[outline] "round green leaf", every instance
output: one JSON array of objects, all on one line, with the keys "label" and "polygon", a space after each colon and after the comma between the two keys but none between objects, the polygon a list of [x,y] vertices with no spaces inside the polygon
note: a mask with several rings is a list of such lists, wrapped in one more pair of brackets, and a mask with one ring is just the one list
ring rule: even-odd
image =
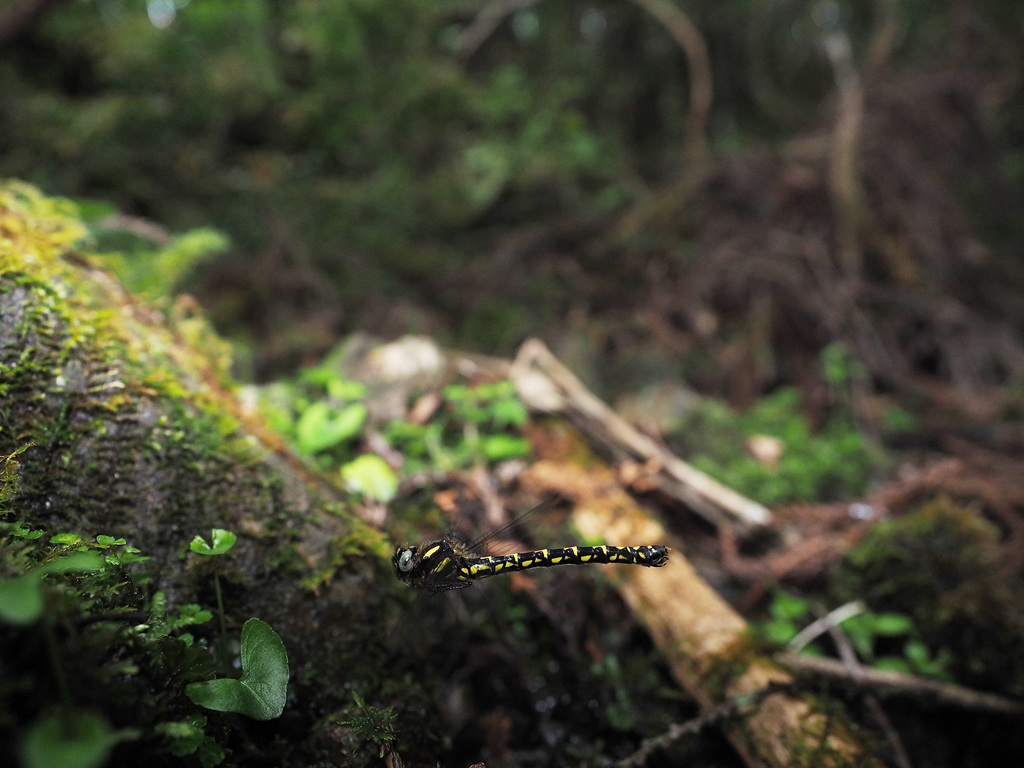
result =
[{"label": "round green leaf", "polygon": [[302,452],[311,454],[328,449],[358,434],[366,419],[368,411],[364,403],[351,403],[337,412],[325,401],[317,401],[304,411],[296,426],[296,436],[299,448]]},{"label": "round green leaf", "polygon": [[95,712],[63,709],[42,717],[30,727],[21,746],[21,758],[25,768],[91,768],[102,765],[106,760],[112,746],[120,739],[103,718]]},{"label": "round green leaf", "polygon": [[386,462],[378,456],[370,454],[365,454],[346,464],[341,467],[341,474],[348,488],[353,492],[381,502],[388,502],[396,495],[398,487],[398,479],[394,472]]},{"label": "round green leaf", "polygon": [[211,543],[207,543],[200,535],[196,535],[190,543],[190,548],[192,552],[206,556],[215,556],[224,554],[230,550],[236,542],[237,538],[237,534],[225,529],[213,528],[211,534]]},{"label": "round green leaf", "polygon": [[103,560],[98,554],[87,552],[71,552],[47,562],[30,572],[19,577],[0,581],[0,618],[9,623],[19,625],[26,625],[35,622],[43,611],[44,603],[41,584],[43,576],[50,573],[62,573],[74,571],[91,571],[102,570]]},{"label": "round green leaf", "polygon": [[8,623],[18,625],[27,625],[35,622],[42,613],[44,602],[40,586],[41,574],[35,573],[30,573],[19,577],[0,581],[0,618]]},{"label": "round green leaf", "polygon": [[501,461],[509,459],[522,457],[528,455],[531,449],[529,441],[523,438],[510,435],[498,434],[484,437],[481,441],[481,450],[485,458],[491,461]]}]

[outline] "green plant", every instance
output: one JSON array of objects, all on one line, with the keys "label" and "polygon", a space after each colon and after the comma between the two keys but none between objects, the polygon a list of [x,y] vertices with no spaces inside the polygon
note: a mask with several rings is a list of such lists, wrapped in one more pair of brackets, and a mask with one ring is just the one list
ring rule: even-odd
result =
[{"label": "green plant", "polygon": [[223,748],[212,738],[205,733],[207,718],[200,715],[194,715],[181,720],[160,722],[155,726],[155,732],[164,738],[172,755],[180,757],[197,754],[204,768],[211,768],[221,763],[226,756]]},{"label": "green plant", "polygon": [[347,486],[351,491],[378,502],[387,503],[395,497],[398,489],[398,479],[394,472],[384,460],[374,454],[365,454],[342,466],[340,470],[341,475]]},{"label": "green plant", "polygon": [[281,638],[268,624],[257,618],[250,618],[243,626],[241,637],[241,658],[242,674],[240,679],[224,678],[190,684],[186,689],[186,695],[195,703],[212,710],[239,713],[258,720],[267,720],[279,717],[285,705],[289,672],[287,652]]},{"label": "green plant", "polygon": [[[289,673],[287,653],[279,636],[268,624],[257,618],[250,618],[243,626],[241,640],[242,679],[222,678],[189,684],[185,692],[193,702],[209,709],[240,713],[259,720],[268,720],[280,716],[284,706]],[[190,551],[205,557],[221,557],[233,548],[238,536],[227,529],[212,529],[210,543],[197,534],[190,543]],[[227,637],[226,619],[219,573],[215,568],[214,579],[220,627],[217,647],[222,669],[229,668],[225,652]]]},{"label": "green plant", "polygon": [[356,436],[360,431],[366,419],[367,409],[363,403],[351,403],[338,407],[324,401],[317,401],[309,405],[303,412],[295,426],[297,445],[302,453],[315,454],[334,447]]},{"label": "green plant", "polygon": [[111,748],[120,741],[137,736],[137,732],[130,730],[116,731],[111,728],[106,719],[94,711],[65,706],[58,706],[35,721],[25,735],[20,747],[20,757],[25,768],[92,768],[103,765],[107,761]]},{"label": "green plant", "polygon": [[528,421],[528,412],[516,395],[514,384],[507,380],[473,387],[456,384],[445,388],[443,394],[444,407],[429,424],[419,425],[402,422],[392,422],[383,430],[387,439],[404,453],[410,472],[423,468],[446,469],[463,467],[482,462],[492,462],[529,455],[530,443],[515,431]]},{"label": "green plant", "polygon": [[[882,464],[883,457],[847,419],[840,416],[815,433],[800,409],[800,396],[795,388],[783,388],[760,400],[749,412],[734,414],[723,408],[711,409],[699,433],[689,436],[693,443],[699,441],[699,453],[690,458],[694,466],[721,480],[741,493],[769,505],[798,500],[824,500],[858,496],[863,493],[872,472]],[[776,462],[760,460],[746,451],[745,441],[762,434],[778,441],[781,452]]]},{"label": "green plant", "polygon": [[377,707],[369,706],[357,692],[353,691],[352,695],[355,706],[355,711],[349,719],[337,721],[342,725],[350,726],[358,738],[375,742],[380,746],[380,752],[382,756],[386,756],[392,752],[396,734],[395,723],[396,717],[394,709],[390,707]]},{"label": "green plant", "polygon": [[[205,557],[217,557],[225,554],[232,549],[237,540],[237,535],[227,529],[212,529],[211,542],[207,543],[200,535],[196,535],[189,544],[192,552]],[[217,641],[218,653],[222,668],[227,668],[227,662],[224,649],[227,637],[226,621],[219,570],[214,568],[214,582],[220,628],[220,634]]]},{"label": "green plant", "polygon": [[323,469],[335,467],[353,455],[353,441],[361,435],[369,414],[365,401],[366,386],[346,379],[333,366],[325,364],[302,370],[296,381],[280,383],[261,388],[261,408],[271,425],[276,431],[292,441],[299,452],[314,460]]},{"label": "green plant", "polygon": [[[175,287],[189,271],[194,270],[199,264],[229,249],[229,241],[223,234],[211,229],[196,229],[171,239],[155,249],[150,242],[138,237],[120,238],[122,247],[117,251],[111,251],[103,254],[104,263],[113,271],[129,290],[152,300],[161,300],[174,294]],[[111,237],[100,230],[93,230],[100,235],[101,249]],[[115,213],[111,205],[105,213]]]},{"label": "green plant", "polygon": [[18,625],[26,625],[34,623],[43,615],[45,603],[43,578],[50,574],[63,574],[75,572],[94,572],[103,569],[103,559],[92,552],[70,552],[40,565],[18,577],[0,580],[0,618],[8,623]]},{"label": "green plant", "polygon": [[[881,522],[853,549],[832,576],[833,590],[839,600],[861,595],[883,611],[909,615],[918,631],[913,639],[923,639],[958,682],[1018,696],[1024,691],[1024,659],[1018,649],[1024,646],[1024,613],[1021,588],[1001,575],[1000,529],[972,507],[963,506],[940,495],[899,516]],[[929,663],[919,649],[911,649],[925,664]]]},{"label": "green plant", "polygon": [[[944,651],[933,656],[926,644],[922,642],[911,618],[899,613],[880,613],[862,609],[839,622],[839,626],[862,662],[872,667],[945,679],[949,679],[949,653]],[[757,627],[760,635],[769,642],[780,645],[788,643],[796,637],[803,627],[813,621],[811,603],[807,600],[777,589],[768,608],[769,617]],[[813,644],[805,647],[801,650],[815,656],[823,652],[820,645]]]},{"label": "green plant", "polygon": [[[6,683],[0,694],[8,697],[18,691],[19,703],[15,710],[32,714],[20,733],[19,755],[25,767],[89,768],[103,764],[116,743],[141,738],[140,727],[114,728],[92,694],[112,681],[136,675],[139,666],[131,661],[113,661],[107,654],[108,642],[125,649],[133,644],[119,618],[130,614],[121,593],[126,565],[146,561],[137,550],[126,545],[123,539],[102,535],[91,540],[69,533],[51,535],[18,522],[0,522],[0,561],[4,578],[0,579],[0,621],[10,629],[0,636],[1,657],[32,660],[18,668],[6,667],[1,674]],[[78,651],[73,654],[64,643],[69,627],[85,626],[97,619],[93,632],[76,631]],[[88,699],[89,709],[76,703]],[[144,632],[135,637],[145,643]]]},{"label": "green plant", "polygon": [[[294,442],[299,451],[313,459],[321,470],[339,469],[345,482],[353,492],[381,501],[391,500],[397,480],[385,462],[371,455],[355,456],[357,439],[364,433],[369,411],[364,399],[367,395],[366,386],[344,378],[333,364],[326,363],[304,370],[295,383],[275,385],[261,389],[262,408],[274,428]],[[427,469],[444,470],[526,456],[530,450],[529,442],[517,432],[528,419],[528,411],[518,398],[512,381],[501,381],[472,387],[462,384],[445,387],[441,406],[428,423],[420,424],[397,419],[382,426],[381,432],[388,443],[403,454],[403,473],[410,474]]]}]

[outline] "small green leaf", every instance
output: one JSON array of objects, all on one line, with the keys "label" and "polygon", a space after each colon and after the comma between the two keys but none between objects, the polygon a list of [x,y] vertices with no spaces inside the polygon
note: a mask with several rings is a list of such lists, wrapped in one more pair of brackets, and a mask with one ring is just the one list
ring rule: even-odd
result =
[{"label": "small green leaf", "polygon": [[773,617],[781,619],[798,620],[807,614],[809,610],[809,603],[805,600],[781,591],[776,591],[772,600],[769,610]]},{"label": "small green leaf", "polygon": [[65,545],[69,546],[77,543],[82,539],[79,535],[72,533],[60,533],[53,535],[50,539],[50,543],[57,545]]},{"label": "small green leaf", "polygon": [[329,396],[336,400],[350,401],[360,399],[365,397],[367,393],[367,389],[365,385],[359,382],[352,381],[345,379],[336,377],[328,380],[325,385]]},{"label": "small green leaf", "polygon": [[287,652],[279,636],[269,625],[257,618],[250,618],[243,626],[241,640],[241,661],[243,672],[241,679],[216,679],[211,681],[191,684],[186,687],[186,694],[196,704],[217,711],[237,712],[258,720],[269,720],[280,716],[285,704],[289,674]]},{"label": "small green leaf", "polygon": [[164,737],[169,743],[169,749],[172,754],[179,757],[194,753],[205,736],[203,729],[206,718],[201,717],[175,721],[168,721],[157,723],[154,729],[156,733]]},{"label": "small green leaf", "polygon": [[398,487],[398,479],[394,472],[386,462],[378,456],[370,454],[365,454],[342,466],[340,471],[343,478],[350,491],[384,503],[389,502],[396,495]]},{"label": "small green leaf", "polygon": [[44,602],[40,587],[41,575],[34,572],[19,577],[0,581],[0,618],[8,623],[18,625],[27,625],[36,621],[42,613]]},{"label": "small green leaf", "polygon": [[50,573],[61,573],[75,571],[94,571],[103,569],[103,559],[94,553],[73,552],[50,561],[19,577],[0,581],[0,618],[11,624],[22,625],[30,624],[37,620],[43,611],[44,603],[41,583],[44,576]]},{"label": "small green leaf", "polygon": [[894,613],[883,613],[881,614],[872,614],[870,625],[875,634],[885,636],[899,636],[909,634],[913,628],[912,620],[906,615]]},{"label": "small green leaf", "polygon": [[43,716],[30,727],[21,746],[21,757],[25,768],[91,768],[102,765],[106,761],[112,746],[124,737],[111,730],[103,717],[91,711],[72,709],[65,709]]},{"label": "small green leaf", "polygon": [[930,651],[926,645],[922,642],[914,640],[910,640],[905,644],[904,651],[905,656],[916,668],[926,668],[931,662],[931,656]]},{"label": "small green leaf", "polygon": [[296,426],[296,436],[299,448],[302,452],[312,454],[325,450],[345,441],[358,434],[367,418],[368,412],[367,406],[362,403],[353,403],[337,411],[324,401],[319,401],[312,404],[300,417]]},{"label": "small green leaf", "polygon": [[235,544],[237,539],[237,535],[229,530],[216,528],[212,529],[211,544],[208,544],[202,536],[196,535],[190,543],[190,548],[192,552],[206,556],[215,556],[224,554],[230,550]]},{"label": "small green leaf", "polygon": [[789,620],[780,618],[773,618],[768,620],[761,625],[761,630],[764,635],[765,639],[772,643],[781,645],[787,643],[794,638],[797,633],[797,628],[793,622]]},{"label": "small green leaf", "polygon": [[41,574],[92,571],[103,570],[104,560],[100,555],[86,551],[76,551],[67,554],[45,563],[32,572]]},{"label": "small green leaf", "polygon": [[501,461],[509,459],[522,457],[528,455],[531,449],[529,441],[523,438],[510,435],[499,434],[486,436],[481,439],[480,446],[483,456],[490,461]]},{"label": "small green leaf", "polygon": [[500,427],[509,426],[520,426],[526,423],[529,418],[529,412],[520,401],[513,399],[495,401],[493,408],[493,418],[496,425]]},{"label": "small green leaf", "polygon": [[30,529],[24,526],[24,522],[20,521],[10,525],[14,526],[5,532],[14,537],[29,540],[36,540],[42,537],[46,532],[41,529]]}]

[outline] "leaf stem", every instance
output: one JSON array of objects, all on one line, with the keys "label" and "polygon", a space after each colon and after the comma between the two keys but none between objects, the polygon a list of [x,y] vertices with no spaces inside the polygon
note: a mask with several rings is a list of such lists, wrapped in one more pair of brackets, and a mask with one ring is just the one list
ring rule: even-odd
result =
[{"label": "leaf stem", "polygon": [[219,574],[215,570],[214,577],[215,591],[216,595],[220,628],[220,632],[216,644],[218,661],[223,671],[227,672],[231,669],[227,659],[226,649],[227,631],[222,591],[219,578]]}]

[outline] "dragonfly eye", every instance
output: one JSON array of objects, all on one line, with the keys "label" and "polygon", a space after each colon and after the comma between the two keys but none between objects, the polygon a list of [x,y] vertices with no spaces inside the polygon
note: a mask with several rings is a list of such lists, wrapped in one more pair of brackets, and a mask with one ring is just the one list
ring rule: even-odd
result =
[{"label": "dragonfly eye", "polygon": [[400,554],[397,561],[398,570],[403,573],[407,573],[411,571],[413,567],[413,558],[414,554],[412,549],[405,549]]}]

